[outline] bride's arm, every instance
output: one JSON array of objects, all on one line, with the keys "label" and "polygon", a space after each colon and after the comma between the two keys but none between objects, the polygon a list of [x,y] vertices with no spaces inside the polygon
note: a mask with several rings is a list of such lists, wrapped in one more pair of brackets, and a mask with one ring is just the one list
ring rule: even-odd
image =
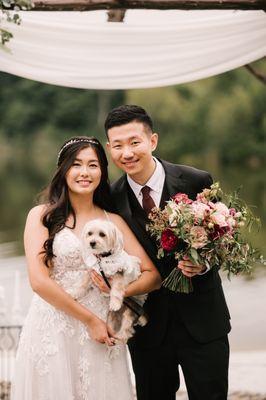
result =
[{"label": "bride's arm", "polygon": [[148,293],[152,291],[160,288],[161,284],[161,277],[158,271],[138,241],[135,236],[126,223],[121,217],[115,214],[111,214],[111,219],[117,226],[123,234],[124,242],[124,247],[125,251],[129,254],[140,258],[141,262],[141,276],[135,281],[128,285],[125,294],[126,297],[142,294]]},{"label": "bride's arm", "polygon": [[44,209],[44,206],[38,206],[30,210],[27,219],[24,234],[24,243],[30,283],[33,290],[35,292],[46,301],[55,307],[63,311],[69,315],[79,320],[88,326],[92,338],[98,341],[112,344],[106,330],[106,324],[102,321],[85,307],[77,302],[56,283],[49,275],[49,270],[43,262],[43,254],[39,254],[43,251],[43,244],[48,238],[48,229],[43,225],[41,220]]}]

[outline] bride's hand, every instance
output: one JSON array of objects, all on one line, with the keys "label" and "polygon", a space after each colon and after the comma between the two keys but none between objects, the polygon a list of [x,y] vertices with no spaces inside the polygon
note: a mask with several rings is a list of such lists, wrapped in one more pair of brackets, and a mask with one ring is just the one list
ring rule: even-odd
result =
[{"label": "bride's hand", "polygon": [[[95,285],[96,286],[103,292],[108,294],[110,293],[110,289],[105,282],[102,276],[95,271],[93,269],[91,272],[91,277],[92,281]],[[108,278],[108,280],[111,286],[112,280],[112,278]]]},{"label": "bride's hand", "polygon": [[90,336],[92,339],[100,343],[105,343],[110,346],[114,345],[115,339],[109,335],[108,330],[106,323],[99,318],[95,316],[90,323],[87,324]]}]

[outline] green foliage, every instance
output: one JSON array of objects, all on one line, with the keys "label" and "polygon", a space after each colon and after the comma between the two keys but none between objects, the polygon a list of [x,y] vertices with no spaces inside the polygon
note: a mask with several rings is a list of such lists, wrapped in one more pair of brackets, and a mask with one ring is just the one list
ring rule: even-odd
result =
[{"label": "green foliage", "polygon": [[103,125],[105,116],[110,109],[125,102],[124,93],[120,91],[95,91],[79,90],[48,85],[24,79],[0,72],[0,205],[0,241],[16,240],[21,237],[27,212],[36,202],[36,195],[46,186],[55,170],[55,165],[58,149],[65,140],[74,135],[96,135],[104,144],[106,140]]},{"label": "green foliage", "polygon": [[12,33],[11,33],[8,31],[4,29],[0,28],[0,32],[1,40],[2,45],[3,45],[7,42],[13,37]]},{"label": "green foliage", "polygon": [[[16,240],[23,229],[26,212],[34,203],[35,196],[48,182],[54,171],[57,152],[63,141],[74,135],[96,135],[104,144],[106,140],[103,126],[105,118],[109,110],[121,104],[132,103],[144,106],[151,114],[160,139],[157,154],[161,157],[173,162],[188,164],[210,171],[216,180],[220,181],[225,191],[231,191],[243,185],[243,196],[248,204],[256,205],[255,213],[265,222],[265,178],[264,174],[266,119],[265,111],[266,97],[265,87],[243,68],[219,76],[192,83],[169,87],[143,90],[111,91],[80,90],[39,83],[0,72],[0,212],[0,240]],[[252,239],[257,247],[263,248],[265,241],[263,227],[261,233]],[[110,162],[110,179],[114,179],[120,174]],[[261,60],[256,67],[266,71],[266,62]],[[5,237],[1,238],[4,231]]]},{"label": "green foliage", "polygon": [[[4,46],[13,36],[13,34],[7,30],[3,28],[1,28],[1,26],[5,21],[14,23],[18,25],[21,23],[21,19],[18,13],[19,10],[28,10],[32,8],[33,7],[33,3],[29,0],[0,0],[0,37],[2,46]],[[10,12],[10,10],[14,10],[16,12]]]},{"label": "green foliage", "polygon": [[[192,163],[196,166],[213,163],[213,166],[220,165],[236,165],[241,164],[255,169],[263,166],[266,153],[266,116],[265,112],[266,96],[265,86],[243,68],[211,78],[179,86],[144,90],[132,90],[127,92],[127,102],[141,104],[150,111],[151,115],[156,116],[155,130],[160,134],[160,140],[159,153],[174,162]],[[257,63],[256,68],[266,69],[266,59]]]}]

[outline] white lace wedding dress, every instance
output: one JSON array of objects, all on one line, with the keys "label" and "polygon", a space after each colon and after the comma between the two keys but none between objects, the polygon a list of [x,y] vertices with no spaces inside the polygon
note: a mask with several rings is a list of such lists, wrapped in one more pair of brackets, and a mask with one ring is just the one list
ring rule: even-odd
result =
[{"label": "white lace wedding dress", "polygon": [[[14,377],[12,384],[11,400],[133,400],[133,394],[127,357],[126,346],[121,344],[111,347],[96,342],[91,339],[84,324],[54,307],[35,294],[32,301],[22,332],[18,350]],[[75,298],[79,290],[86,272],[81,253],[81,243],[78,237],[68,228],[66,227],[55,236],[54,243],[54,252],[56,256],[54,260],[53,279]],[[106,320],[109,299],[100,293],[97,287],[89,288],[79,301],[99,317]]]}]

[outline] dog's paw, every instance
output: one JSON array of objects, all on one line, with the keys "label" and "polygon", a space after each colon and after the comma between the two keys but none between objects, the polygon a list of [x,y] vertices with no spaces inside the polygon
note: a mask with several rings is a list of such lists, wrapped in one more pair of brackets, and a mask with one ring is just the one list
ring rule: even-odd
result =
[{"label": "dog's paw", "polygon": [[118,311],[121,307],[123,303],[123,299],[115,297],[111,297],[110,300],[109,309],[112,311]]},{"label": "dog's paw", "polygon": [[117,335],[118,338],[120,342],[124,343],[125,344],[127,343],[130,338],[134,336],[135,331],[133,327],[129,328],[123,331],[124,330],[120,330],[120,331]]},{"label": "dog's paw", "polygon": [[137,322],[140,326],[144,326],[146,325],[148,321],[145,315],[141,315],[138,320]]}]

